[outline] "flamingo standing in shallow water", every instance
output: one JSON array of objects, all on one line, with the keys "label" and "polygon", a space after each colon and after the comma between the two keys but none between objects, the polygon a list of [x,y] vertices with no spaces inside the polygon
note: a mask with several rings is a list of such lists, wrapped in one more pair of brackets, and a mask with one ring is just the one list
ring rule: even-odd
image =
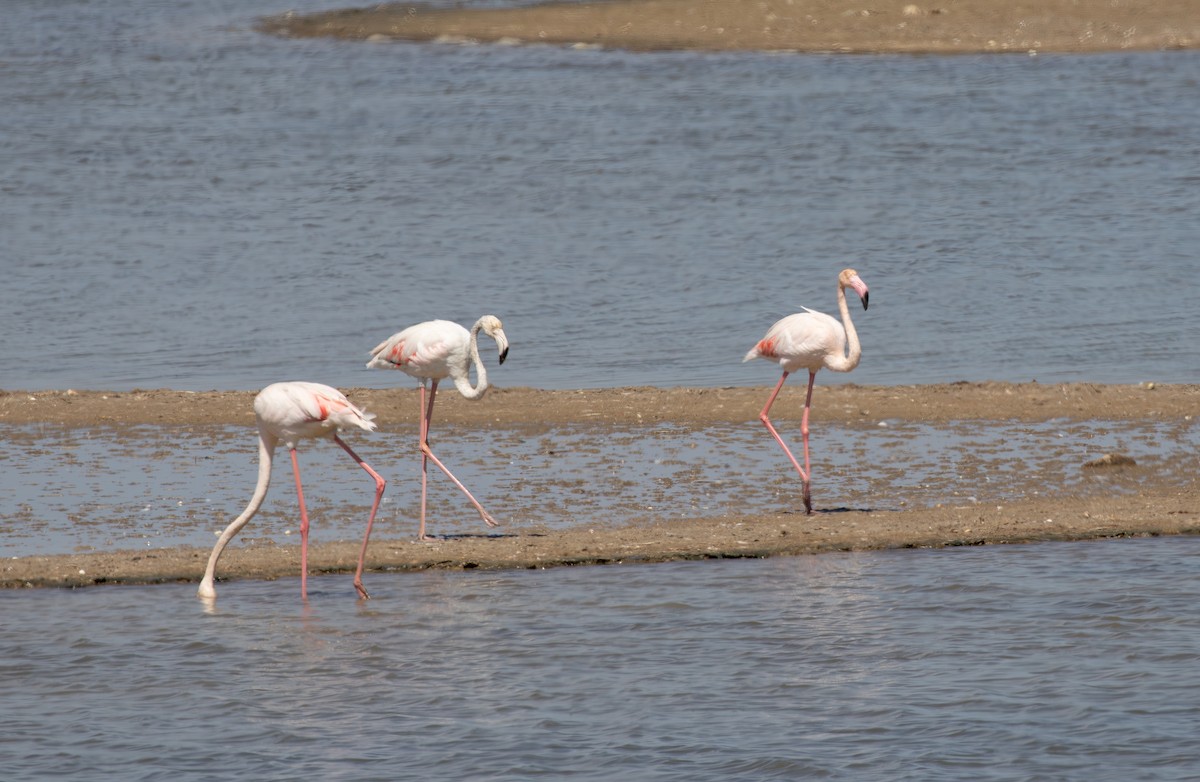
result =
[{"label": "flamingo standing in shallow water", "polygon": [[339,391],[329,386],[308,382],[282,382],[265,387],[255,398],[254,407],[259,430],[259,477],[254,493],[247,507],[221,534],[210,556],[198,593],[204,599],[215,599],[214,577],[217,562],[226,545],[258,511],[267,493],[274,452],[278,443],[283,442],[290,451],[301,517],[301,594],[306,600],[307,556],[309,524],[297,459],[297,442],[302,439],[332,438],[375,480],[376,490],[353,583],[361,599],[370,598],[362,584],[362,575],[368,538],[387,483],[339,437],[338,430],[352,425],[368,431],[375,431],[374,417],[353,404]]},{"label": "flamingo standing in shallow water", "polygon": [[[849,313],[845,293],[847,287],[852,288],[860,298],[865,311],[868,306],[868,288],[854,269],[844,269],[838,277],[837,301],[842,320],[841,324],[829,315],[804,308],[804,312],[785,317],[774,324],[765,335],[744,357],[744,361],[761,358],[776,362],[783,368],[783,374],[759,415],[760,419],[783,449],[802,479],[806,515],[812,512],[810,485],[809,434],[808,420],[816,372],[823,367],[834,371],[849,372],[857,366],[861,357],[861,346]],[[768,413],[789,374],[800,369],[807,369],[809,373],[808,387],[801,428],[803,438],[804,464],[802,468],[770,421]]]},{"label": "flamingo standing in shallow water", "polygon": [[[430,540],[425,531],[427,484],[427,464],[430,459],[451,479],[473,504],[489,527],[498,524],[467,489],[433,453],[429,445],[428,438],[434,403],[439,381],[450,376],[457,390],[468,400],[477,400],[483,397],[488,387],[487,372],[479,354],[477,339],[481,330],[497,342],[500,364],[505,361],[509,347],[500,319],[486,314],[478,320],[469,331],[457,323],[443,320],[435,320],[419,323],[393,335],[372,349],[368,368],[397,369],[420,380],[420,404],[419,449],[422,455],[422,486],[419,540]],[[469,371],[473,364],[477,379],[476,386],[470,384]],[[427,384],[429,388],[428,404],[424,399]]]}]

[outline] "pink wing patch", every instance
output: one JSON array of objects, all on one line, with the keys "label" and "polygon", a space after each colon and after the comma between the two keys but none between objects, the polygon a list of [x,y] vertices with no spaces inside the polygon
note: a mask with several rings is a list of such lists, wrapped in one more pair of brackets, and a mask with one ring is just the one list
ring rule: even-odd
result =
[{"label": "pink wing patch", "polygon": [[317,405],[316,415],[308,419],[313,422],[329,420],[331,415],[348,410],[351,406],[348,402],[342,399],[329,397],[314,393],[312,399]]},{"label": "pink wing patch", "polygon": [[759,341],[756,346],[756,350],[761,356],[774,357],[776,356],[775,348],[776,344],[776,339],[772,337],[768,337]]},{"label": "pink wing patch", "polygon": [[408,363],[417,368],[424,369],[434,366],[439,362],[444,361],[448,352],[445,341],[418,343],[406,358]]}]

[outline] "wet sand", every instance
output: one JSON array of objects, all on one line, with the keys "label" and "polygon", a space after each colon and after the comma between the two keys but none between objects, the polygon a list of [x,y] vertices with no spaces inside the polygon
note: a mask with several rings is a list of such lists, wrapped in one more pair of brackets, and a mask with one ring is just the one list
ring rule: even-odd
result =
[{"label": "wet sand", "polygon": [[[1153,466],[1062,464],[1066,470],[1104,471],[1106,479],[1067,496],[1049,489],[1037,471],[1018,479],[1034,498],[1011,503],[988,496],[981,474],[965,476],[979,483],[976,501],[905,510],[879,510],[890,505],[883,496],[876,507],[846,508],[821,504],[835,493],[816,476],[813,487],[818,513],[736,513],[684,519],[643,518],[632,524],[593,518],[567,529],[528,528],[433,541],[373,539],[367,563],[371,570],[534,568],[712,558],[814,554],[823,552],[1200,533],[1200,489],[1196,482],[1199,455],[1193,454]],[[924,386],[864,387],[849,385],[816,388],[812,425],[829,423],[875,425],[879,421],[918,422],[945,428],[972,421],[1011,426],[1052,421],[1159,422],[1187,432],[1200,408],[1200,385],[1139,385],[962,383]],[[756,418],[769,388],[658,389],[643,388],[567,391],[497,388],[475,404],[449,394],[439,406],[438,422],[485,428],[517,428],[532,435],[561,425],[584,424],[602,440],[605,431],[666,422],[697,426],[726,423],[762,428]],[[252,438],[252,392],[144,390],[119,393],[90,391],[0,392],[0,424],[14,426],[102,427],[115,442],[134,437],[138,426],[244,425]],[[0,585],[6,588],[199,581],[209,551],[182,547],[15,558],[0,566]],[[298,577],[298,546],[234,542],[221,560],[222,579]],[[350,389],[347,395],[379,416],[380,433],[410,431],[416,419],[416,391]],[[352,572],[357,558],[357,542],[318,544],[310,554],[312,574]],[[787,387],[772,411],[777,423],[795,428],[803,402],[802,388]],[[903,479],[905,464],[895,464],[881,491]],[[1077,452],[1066,448],[1055,460],[1077,460]],[[776,448],[764,434],[763,448]],[[780,453],[779,470],[788,467]]]},{"label": "wet sand", "polygon": [[1126,50],[1188,49],[1200,47],[1200,18],[1194,0],[1156,0],[1144,3],[1127,0],[893,0],[870,3],[851,0],[613,0],[589,3],[548,3],[516,8],[435,10],[411,3],[396,3],[302,15],[290,13],[262,20],[260,29],[276,35],[382,41],[388,40],[529,43],[645,50],[744,50],[860,53],[1091,52]]},{"label": "wet sand", "polygon": [[[889,419],[936,423],[966,420],[1006,420],[1021,421],[1184,418],[1200,412],[1200,385],[1162,384],[1117,385],[962,382],[957,383],[902,386],[816,385],[813,400],[813,419],[837,423]],[[770,389],[763,387],[686,388],[636,387],[557,391],[493,386],[482,400],[471,403],[453,393],[438,395],[437,421],[472,426],[550,427],[571,423],[632,424],[662,422],[697,424],[755,422]],[[64,426],[254,424],[252,405],[256,391],[215,391],[191,392],[166,389],[145,389],[122,392],[90,391],[0,391],[0,424],[51,423]],[[416,414],[416,385],[387,389],[342,389],[352,400],[378,415],[381,432],[409,422]],[[804,403],[804,384],[789,380],[772,411],[773,417],[792,419]]]}]

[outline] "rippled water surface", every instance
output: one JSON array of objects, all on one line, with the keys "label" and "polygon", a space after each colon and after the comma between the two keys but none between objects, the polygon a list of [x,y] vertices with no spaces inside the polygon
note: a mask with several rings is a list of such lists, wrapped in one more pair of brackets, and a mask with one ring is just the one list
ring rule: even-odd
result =
[{"label": "rippled water surface", "polygon": [[370,602],[347,600],[349,575],[314,579],[308,607],[300,606],[292,581],[227,583],[214,614],[205,613],[191,585],[0,592],[0,675],[5,683],[0,738],[5,780],[272,779],[549,779],[714,780],[742,779],[957,780],[1087,779],[1105,782],[1194,779],[1200,623],[1195,607],[1200,538],[1100,542],[497,573],[373,574]]},{"label": "rippled water surface", "polygon": [[971,380],[1195,381],[1200,370],[1195,249],[1200,243],[1200,102],[1182,99],[1200,88],[1200,52],[1060,56],[868,57],[584,51],[561,48],[347,43],[269,39],[251,28],[257,15],[328,7],[320,0],[115,0],[108,2],[13,0],[0,30],[0,221],[5,239],[0,309],[4,388],[257,388],[281,379],[311,379],[339,386],[385,386],[403,379],[364,369],[365,354],[380,339],[413,322],[439,316],[469,323],[486,311],[502,315],[514,349],[493,379],[502,385],[544,387],[767,384],[777,375],[764,361],[743,367],[739,359],[775,319],[804,305],[833,312],[836,271],[855,265],[872,288],[871,311],[854,313],[867,351],[853,379],[874,384]]}]

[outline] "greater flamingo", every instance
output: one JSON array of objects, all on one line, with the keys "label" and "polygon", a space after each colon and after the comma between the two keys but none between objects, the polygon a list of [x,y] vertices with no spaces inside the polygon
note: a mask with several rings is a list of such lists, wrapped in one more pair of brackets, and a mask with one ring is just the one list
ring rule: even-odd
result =
[{"label": "greater flamingo", "polygon": [[[864,310],[868,308],[868,288],[854,269],[844,269],[838,277],[837,300],[842,322],[826,314],[804,308],[804,312],[787,316],[775,323],[766,334],[744,357],[744,361],[761,358],[776,362],[783,368],[783,374],[758,417],[782,448],[802,479],[805,514],[811,514],[812,508],[810,488],[809,429],[808,423],[813,389],[817,371],[824,367],[833,371],[846,372],[853,370],[860,362],[861,346],[847,306],[845,288],[851,287],[860,297]],[[804,464],[802,468],[770,421],[768,413],[789,374],[800,369],[808,369],[809,377],[801,428],[803,438]]]},{"label": "greater flamingo", "polygon": [[[447,377],[452,379],[457,390],[468,400],[477,400],[483,397],[488,387],[487,373],[478,350],[478,335],[481,330],[497,342],[500,364],[506,360],[509,345],[500,320],[493,315],[485,315],[478,320],[469,331],[457,323],[443,320],[426,321],[409,327],[391,336],[372,350],[368,368],[397,369],[420,380],[420,402],[419,447],[422,457],[421,514],[418,539],[431,540],[426,534],[427,463],[431,459],[470,500],[490,528],[498,524],[468,490],[432,452],[428,439],[435,398],[439,381]],[[477,377],[476,386],[470,384],[469,373],[472,363]],[[429,388],[428,404],[424,399],[427,384]]]},{"label": "greater flamingo", "polygon": [[386,486],[386,481],[352,450],[337,434],[340,429],[353,426],[369,431],[375,430],[374,417],[353,404],[338,390],[322,384],[296,381],[270,384],[255,397],[254,406],[259,432],[259,472],[257,484],[248,506],[223,532],[212,550],[198,593],[201,598],[212,600],[217,595],[214,586],[215,567],[222,551],[259,509],[267,493],[274,454],[277,444],[282,441],[290,451],[301,517],[301,596],[306,599],[308,533],[309,524],[299,470],[296,444],[300,439],[332,438],[375,480],[375,498],[370,513],[354,579],[355,588],[362,599],[370,598],[361,582],[365,555],[374,519]]}]

